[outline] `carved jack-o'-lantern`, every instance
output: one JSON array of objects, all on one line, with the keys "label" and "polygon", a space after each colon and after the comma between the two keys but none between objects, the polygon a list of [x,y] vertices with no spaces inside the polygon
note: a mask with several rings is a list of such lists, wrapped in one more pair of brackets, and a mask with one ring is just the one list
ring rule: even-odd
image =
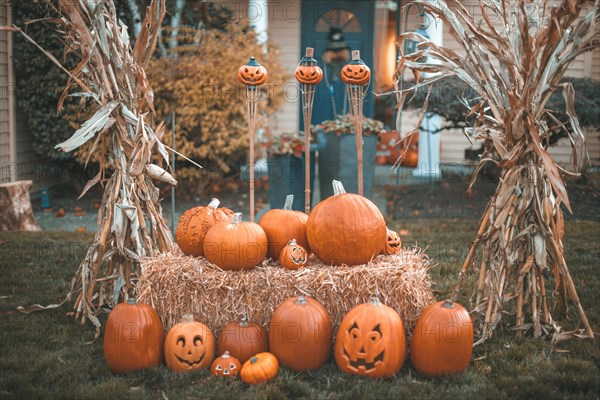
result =
[{"label": "carved jack-o'-lantern", "polygon": [[393,375],[400,370],[404,362],[406,352],[405,335],[404,330],[400,316],[391,308],[382,304],[376,299],[372,299],[369,303],[358,305],[345,315],[341,323],[336,337],[335,350],[335,357],[338,367],[344,372],[376,378],[385,378]]},{"label": "carved jack-o'-lantern", "polygon": [[305,56],[301,59],[300,64],[296,69],[295,74],[296,80],[301,83],[315,85],[321,82],[323,75],[321,68],[317,66],[317,61],[313,57],[314,49],[307,46]]},{"label": "carved jack-o'-lantern", "polygon": [[390,229],[386,228],[387,232],[387,237],[385,246],[384,253],[388,255],[400,253],[402,249],[402,244],[401,239],[398,233]]},{"label": "carved jack-o'-lantern", "polygon": [[208,368],[211,364],[213,360],[215,352],[215,339],[213,334],[207,326],[199,322],[194,321],[192,315],[184,315],[181,322],[170,329],[165,340],[164,353],[167,366],[172,370],[178,372],[184,372],[201,368]]},{"label": "carved jack-o'-lantern", "polygon": [[291,239],[288,243],[282,250],[279,257],[279,261],[282,266],[287,269],[296,270],[303,268],[306,264],[308,260],[308,254],[305,248],[297,243],[295,239]]},{"label": "carved jack-o'-lantern", "polygon": [[211,374],[215,376],[221,376],[229,378],[233,378],[239,374],[242,366],[240,362],[237,358],[230,356],[229,352],[225,350],[225,352],[222,356],[215,359],[211,367]]},{"label": "carved jack-o'-lantern", "polygon": [[341,77],[343,81],[347,84],[364,85],[368,83],[371,75],[369,67],[360,59],[360,55],[358,51],[352,51],[352,60],[342,68],[341,73]]},{"label": "carved jack-o'-lantern", "polygon": [[261,65],[256,61],[254,57],[251,57],[248,63],[240,67],[237,74],[238,79],[242,84],[246,85],[255,86],[264,84],[266,82],[268,74],[266,68]]}]

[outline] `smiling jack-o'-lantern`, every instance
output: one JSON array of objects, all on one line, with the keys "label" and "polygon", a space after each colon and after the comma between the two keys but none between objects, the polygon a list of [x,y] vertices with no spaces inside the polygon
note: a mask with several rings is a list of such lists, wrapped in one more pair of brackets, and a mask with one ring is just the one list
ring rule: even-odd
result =
[{"label": "smiling jack-o'-lantern", "polygon": [[341,77],[343,81],[347,84],[364,85],[368,83],[371,75],[370,70],[360,58],[360,51],[352,51],[352,60],[342,68],[341,73]]},{"label": "smiling jack-o'-lantern", "polygon": [[242,366],[240,362],[237,358],[231,356],[227,350],[223,355],[214,360],[211,367],[211,374],[215,376],[220,376],[229,378],[233,378],[237,376],[240,372]]},{"label": "smiling jack-o'-lantern", "polygon": [[288,243],[282,250],[279,257],[279,261],[282,266],[287,269],[293,270],[297,270],[306,266],[308,259],[308,255],[306,249],[302,246],[297,243],[295,239],[291,239]]},{"label": "smiling jack-o'-lantern", "polygon": [[390,229],[386,228],[387,232],[387,236],[385,246],[384,253],[388,255],[400,253],[402,249],[402,244],[401,239],[398,233]]},{"label": "smiling jack-o'-lantern", "polygon": [[299,83],[315,85],[321,82],[323,75],[321,68],[317,66],[317,60],[313,58],[314,49],[307,46],[305,56],[301,60],[299,65],[296,69],[295,74],[296,79]]},{"label": "smiling jack-o'-lantern", "polygon": [[188,314],[183,316],[182,321],[170,329],[165,340],[164,353],[167,366],[172,370],[178,372],[186,372],[194,369],[207,368],[211,365],[215,352],[215,339],[213,334],[207,326],[199,322],[193,321],[193,316]]},{"label": "smiling jack-o'-lantern", "polygon": [[346,314],[341,323],[336,337],[335,350],[335,357],[338,367],[344,372],[376,378],[383,378],[391,376],[398,372],[404,363],[406,352],[405,334],[401,318],[393,309],[380,303],[378,299],[374,298],[370,302],[356,306]]},{"label": "smiling jack-o'-lantern", "polygon": [[258,63],[254,57],[251,57],[248,63],[240,67],[237,74],[238,79],[242,84],[246,85],[255,86],[264,84],[266,82],[268,74],[266,68]]}]

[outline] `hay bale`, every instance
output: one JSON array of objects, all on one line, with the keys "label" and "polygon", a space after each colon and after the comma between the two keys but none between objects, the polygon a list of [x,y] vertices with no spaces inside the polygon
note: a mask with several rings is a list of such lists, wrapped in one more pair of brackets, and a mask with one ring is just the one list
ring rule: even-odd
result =
[{"label": "hay bale", "polygon": [[377,296],[382,302],[399,312],[410,338],[416,321],[425,307],[435,301],[428,272],[430,261],[420,249],[414,248],[395,255],[380,255],[367,265],[334,267],[325,265],[312,256],[308,266],[298,271],[286,270],[269,259],[253,270],[233,271],[223,271],[202,258],[196,258],[177,253],[169,253],[142,260],[142,271],[136,286],[138,301],[152,305],[160,316],[165,327],[169,328],[178,322],[184,314],[192,313],[196,319],[208,325],[214,332],[218,332],[228,322],[238,320],[246,312],[250,319],[267,327],[274,310],[286,299],[301,294],[313,297],[322,303],[329,313],[336,329],[344,315],[354,306],[367,301],[373,296]]}]

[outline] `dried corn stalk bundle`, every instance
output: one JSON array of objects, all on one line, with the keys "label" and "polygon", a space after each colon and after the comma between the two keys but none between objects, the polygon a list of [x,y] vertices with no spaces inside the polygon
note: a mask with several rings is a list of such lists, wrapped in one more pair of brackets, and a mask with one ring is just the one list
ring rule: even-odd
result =
[{"label": "dried corn stalk bundle", "polygon": [[[99,229],[73,280],[69,298],[76,295],[75,308],[83,323],[87,317],[94,323],[98,336],[100,324],[95,312],[103,305],[113,306],[121,299],[126,298],[131,287],[131,279],[141,258],[172,250],[174,246],[171,234],[162,216],[158,188],[154,185],[153,180],[177,184],[172,176],[157,164],[162,159],[168,166],[168,154],[161,140],[164,130],[164,123],[153,129],[150,125],[149,111],[153,112],[153,93],[143,70],[154,52],[160,27],[165,13],[165,0],[153,0],[149,6],[135,45],[132,50],[126,26],[118,19],[113,0],[90,0],[84,1],[60,0],[56,2],[45,1],[50,8],[56,3],[57,23],[64,31],[65,54],[71,53],[81,60],[73,70],[67,72],[70,78],[59,102],[59,110],[66,96],[78,95],[94,102],[97,110],[69,139],[55,147],[63,151],[73,151],[89,141],[93,143],[88,158],[94,153],[100,161],[100,171],[86,185],[80,197],[97,183],[103,183],[104,193],[97,219]],[[72,94],[75,89],[81,92]]]},{"label": "dried corn stalk bundle", "polygon": [[[575,304],[584,327],[583,336],[593,337],[593,333],[580,302],[564,257],[563,246],[564,225],[561,204],[571,211],[568,197],[561,173],[579,173],[587,161],[583,133],[574,110],[574,92],[570,83],[559,83],[567,68],[577,56],[600,45],[597,28],[600,15],[600,3],[596,1],[592,11],[580,18],[583,2],[565,0],[553,7],[543,0],[522,1],[496,0],[479,2],[483,19],[476,22],[459,1],[451,2],[452,9],[443,1],[416,0],[428,12],[441,20],[465,53],[436,45],[419,34],[410,32],[400,35],[398,46],[401,50],[403,41],[409,39],[419,42],[418,51],[400,57],[397,69],[397,95],[400,108],[409,93],[432,83],[446,75],[455,75],[480,94],[478,99],[461,99],[475,124],[466,130],[467,137],[486,140],[485,151],[472,178],[473,184],[482,165],[487,162],[496,163],[501,170],[500,182],[484,213],[478,233],[461,271],[455,297],[478,249],[482,248],[478,282],[472,296],[472,315],[475,319],[480,343],[490,337],[502,317],[505,303],[515,301],[516,329],[520,332],[532,326],[534,337],[540,337],[554,328],[556,336],[561,329],[552,321],[548,294],[551,290],[566,311],[569,299]],[[574,172],[562,170],[547,152],[549,131],[557,127],[565,129],[571,141]],[[558,120],[546,106],[551,94],[557,90],[563,93],[569,120],[567,126]],[[418,81],[414,87],[406,89],[399,87],[405,69],[411,69],[417,81],[422,72],[436,74]],[[554,288],[551,287],[550,275],[554,276]]]}]

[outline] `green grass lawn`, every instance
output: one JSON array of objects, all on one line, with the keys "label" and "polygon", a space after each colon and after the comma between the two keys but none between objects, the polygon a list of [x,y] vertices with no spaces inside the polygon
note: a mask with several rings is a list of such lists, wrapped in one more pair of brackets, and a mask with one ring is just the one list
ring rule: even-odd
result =
[{"label": "green grass lawn", "polygon": [[[333,360],[317,372],[296,374],[283,367],[274,382],[251,388],[238,381],[226,381],[214,378],[204,371],[181,375],[170,372],[165,366],[121,376],[113,375],[104,363],[101,340],[88,344],[94,333],[90,325],[81,326],[69,316],[69,306],[25,316],[15,311],[16,306],[38,303],[43,305],[62,301],[69,288],[71,278],[92,236],[73,233],[3,233],[0,237],[0,399],[77,398],[185,399],[190,398],[338,399],[437,398],[542,398],[546,399],[567,398],[597,399],[600,395],[600,341],[574,339],[552,347],[549,341],[531,339],[529,334],[519,338],[508,329],[513,318],[508,314],[493,338],[475,349],[470,367],[463,374],[437,379],[429,379],[418,376],[407,361],[399,374],[393,379],[378,381],[346,375],[338,370]],[[431,269],[438,299],[442,299],[451,291],[476,230],[477,220],[421,220],[403,223],[397,222],[391,227],[409,230],[403,238],[405,245],[416,243],[424,248],[437,265]],[[592,327],[597,331],[600,324],[599,222],[569,222],[567,226],[565,245],[568,263]],[[575,328],[579,319],[571,306],[568,322],[558,308],[552,316],[567,329]],[[460,301],[466,304],[474,278],[472,273]]]}]

